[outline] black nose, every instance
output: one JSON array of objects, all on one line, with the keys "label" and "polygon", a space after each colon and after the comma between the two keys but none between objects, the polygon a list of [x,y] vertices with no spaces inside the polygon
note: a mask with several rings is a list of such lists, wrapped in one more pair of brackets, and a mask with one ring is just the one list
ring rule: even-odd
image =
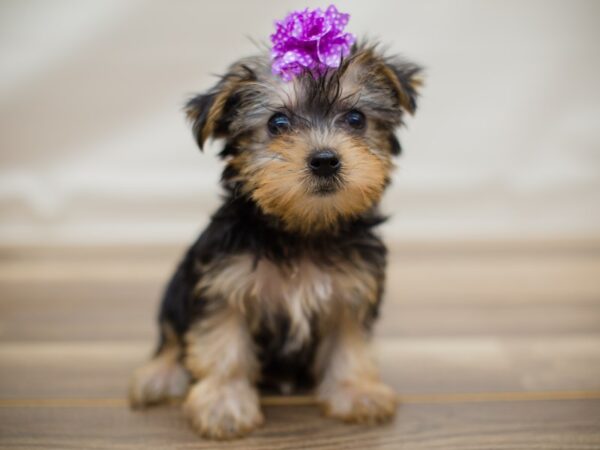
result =
[{"label": "black nose", "polygon": [[326,177],[334,175],[340,170],[341,164],[336,154],[330,150],[319,150],[313,153],[309,159],[308,165],[312,172],[317,176]]}]

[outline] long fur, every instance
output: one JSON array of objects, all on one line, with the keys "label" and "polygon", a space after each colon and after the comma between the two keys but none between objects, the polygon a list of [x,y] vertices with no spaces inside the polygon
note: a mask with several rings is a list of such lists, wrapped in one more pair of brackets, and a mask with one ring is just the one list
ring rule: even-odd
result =
[{"label": "long fur", "polygon": [[[145,406],[186,390],[190,378],[195,382],[183,406],[192,424],[203,436],[226,438],[242,435],[264,422],[258,403],[257,384],[287,392],[296,387],[316,387],[327,414],[349,421],[376,422],[388,419],[395,410],[395,394],[380,381],[369,355],[367,341],[382,300],[387,250],[373,229],[384,220],[377,209],[393,168],[392,157],[400,153],[400,145],[394,133],[405,112],[415,112],[420,69],[414,64],[381,55],[376,47],[362,44],[337,68],[318,78],[307,72],[286,84],[271,74],[268,56],[249,57],[233,64],[212,90],[191,99],[185,107],[200,148],[209,137],[226,139],[220,156],[226,161],[221,180],[226,196],[205,230],[186,253],[166,289],[160,311],[161,339],[154,359],[133,378],[131,396],[133,406]],[[327,179],[313,175],[306,164],[313,153],[323,149],[331,149],[342,163],[339,172]],[[289,128],[275,135],[267,130],[268,119],[277,112],[289,118]],[[365,127],[352,127],[346,120],[347,111],[360,111],[366,119]]]}]

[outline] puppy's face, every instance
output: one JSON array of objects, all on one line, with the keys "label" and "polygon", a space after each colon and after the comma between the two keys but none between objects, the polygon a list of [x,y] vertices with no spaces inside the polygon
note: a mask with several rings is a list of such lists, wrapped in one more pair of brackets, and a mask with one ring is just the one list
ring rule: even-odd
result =
[{"label": "puppy's face", "polygon": [[223,176],[225,187],[252,198],[266,214],[277,217],[289,231],[307,234],[336,230],[339,225],[364,213],[377,204],[389,180],[393,156],[399,153],[400,147],[393,130],[401,124],[402,113],[414,111],[419,68],[413,64],[381,58],[373,48],[357,47],[339,68],[317,78],[306,72],[287,83],[272,74],[267,55],[238,61],[212,90],[189,101],[187,108],[200,148],[208,137],[226,138],[226,145],[221,155],[228,160]]}]

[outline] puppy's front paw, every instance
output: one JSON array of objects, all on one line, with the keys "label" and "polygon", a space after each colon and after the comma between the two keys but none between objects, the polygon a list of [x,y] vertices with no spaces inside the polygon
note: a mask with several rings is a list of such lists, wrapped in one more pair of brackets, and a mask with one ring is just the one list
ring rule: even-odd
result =
[{"label": "puppy's front paw", "polygon": [[190,376],[181,364],[171,357],[160,356],[153,359],[146,364],[135,371],[130,384],[129,393],[129,400],[132,408],[142,408],[149,405],[159,403],[168,399],[183,396],[189,387]]},{"label": "puppy's front paw", "polygon": [[256,389],[246,379],[222,380],[209,379],[200,380],[190,391],[184,405],[184,412],[197,432],[204,437],[215,439],[230,439],[243,436],[261,425],[264,419],[260,410],[259,399]]},{"label": "puppy's front paw", "polygon": [[341,382],[322,390],[319,395],[323,403],[325,414],[331,417],[337,418],[347,422],[371,424],[385,422],[394,416],[397,406],[397,395],[391,388],[379,381],[369,380],[359,380]]}]

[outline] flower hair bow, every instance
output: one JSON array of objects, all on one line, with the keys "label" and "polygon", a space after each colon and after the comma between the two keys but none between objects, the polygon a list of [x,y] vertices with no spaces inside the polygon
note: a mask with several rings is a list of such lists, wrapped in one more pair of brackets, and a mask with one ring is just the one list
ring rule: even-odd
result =
[{"label": "flower hair bow", "polygon": [[324,12],[319,8],[311,10],[297,11],[290,13],[282,21],[276,21],[276,31],[270,36],[272,44],[271,58],[272,62],[272,72],[287,81],[305,71],[309,71],[317,76],[323,75],[328,69],[339,67],[343,58],[349,54],[352,46],[356,40],[354,35],[350,33],[344,33],[344,28],[348,23],[350,15],[339,12],[334,5],[330,5]]}]

